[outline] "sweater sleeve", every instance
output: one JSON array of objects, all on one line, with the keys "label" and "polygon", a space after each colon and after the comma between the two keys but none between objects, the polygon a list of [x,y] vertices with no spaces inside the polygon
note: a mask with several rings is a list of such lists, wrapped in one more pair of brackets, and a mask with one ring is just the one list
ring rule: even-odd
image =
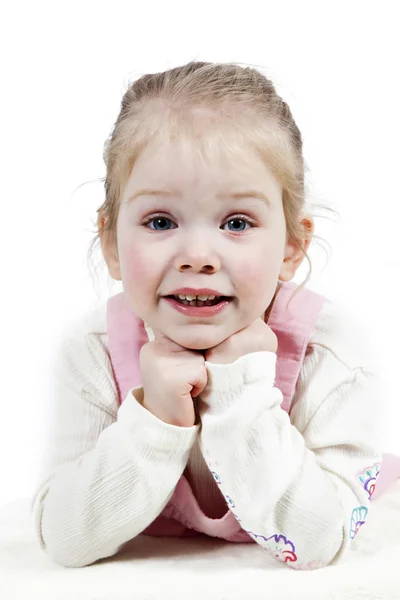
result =
[{"label": "sweater sleeve", "polygon": [[76,337],[63,343],[54,365],[54,383],[51,387],[51,417],[46,428],[47,436],[41,477],[31,501],[34,532],[41,548],[54,562],[67,567],[81,567],[117,553],[120,547],[143,531],[162,511],[169,500],[184,469],[199,426],[184,428],[164,423],[140,405],[141,387],[129,391],[123,403],[119,406],[107,351],[96,334],[80,338]]},{"label": "sweater sleeve", "polygon": [[202,421],[200,448],[207,464],[219,486],[228,506],[245,531],[265,550],[294,569],[312,569],[336,563],[344,556],[359,528],[367,520],[374,479],[381,460],[381,424],[377,418],[380,403],[375,375],[361,368],[350,369],[325,347],[315,346],[307,364],[308,372],[300,378],[290,416],[281,407],[282,393],[274,384],[277,356],[271,352],[259,352],[248,354],[227,365],[207,363],[208,385],[201,396],[200,414]]}]

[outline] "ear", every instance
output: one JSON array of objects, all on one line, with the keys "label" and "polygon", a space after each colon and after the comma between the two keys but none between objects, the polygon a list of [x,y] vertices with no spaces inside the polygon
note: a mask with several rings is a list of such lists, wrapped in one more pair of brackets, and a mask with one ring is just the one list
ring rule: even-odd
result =
[{"label": "ear", "polygon": [[[285,253],[285,257],[280,270],[279,280],[284,281],[290,281],[294,276],[297,270],[303,261],[305,257],[301,249],[294,245],[293,241],[289,240],[286,244]],[[314,228],[314,221],[312,215],[308,215],[303,218],[301,222],[304,232],[302,247],[305,253],[307,251],[312,239]]]},{"label": "ear", "polygon": [[103,213],[99,212],[97,222],[100,244],[103,256],[108,268],[110,276],[115,280],[120,281],[122,280],[117,246],[116,240],[111,239],[109,232],[105,231],[105,226],[106,218]]}]

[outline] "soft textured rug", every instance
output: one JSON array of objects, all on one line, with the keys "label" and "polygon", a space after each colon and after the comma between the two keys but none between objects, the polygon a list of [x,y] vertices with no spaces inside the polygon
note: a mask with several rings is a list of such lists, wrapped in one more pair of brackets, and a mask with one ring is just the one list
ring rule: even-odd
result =
[{"label": "soft textured rug", "polygon": [[313,571],[295,571],[278,562],[254,544],[237,544],[208,539],[183,540],[140,536],[126,545],[119,555],[84,568],[70,569],[53,564],[39,549],[32,530],[28,499],[19,500],[0,507],[0,596],[1,600],[199,600],[219,599],[224,600],[400,600],[400,480],[396,480],[375,502],[367,522],[357,535],[344,563]]}]

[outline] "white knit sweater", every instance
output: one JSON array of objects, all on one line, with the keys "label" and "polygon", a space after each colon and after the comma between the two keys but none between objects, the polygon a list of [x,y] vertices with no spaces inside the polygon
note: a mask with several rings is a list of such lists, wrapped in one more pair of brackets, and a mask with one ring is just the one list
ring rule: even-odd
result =
[{"label": "white knit sweater", "polygon": [[[379,380],[366,334],[352,318],[327,301],[319,316],[301,369],[289,416],[280,407],[283,395],[274,385],[276,354],[267,351],[249,354],[228,365],[206,364],[212,391],[205,399],[208,409],[202,418],[201,437],[198,425],[185,429],[164,423],[141,406],[139,399],[141,388],[132,389],[119,407],[107,345],[106,304],[84,317],[69,330],[54,360],[49,417],[42,472],[32,499],[33,526],[40,547],[52,560],[63,566],[79,567],[116,554],[123,545],[144,530],[162,512],[184,470],[202,510],[210,517],[219,518],[227,511],[226,494],[235,502],[234,512],[244,529],[255,533],[254,539],[262,547],[264,543],[261,532],[283,533],[296,544],[296,553],[300,562],[318,565],[334,563],[342,557],[351,543],[358,507],[374,508],[357,476],[381,461],[382,442],[382,400]],[[223,486],[217,486],[210,470],[216,470]]]}]

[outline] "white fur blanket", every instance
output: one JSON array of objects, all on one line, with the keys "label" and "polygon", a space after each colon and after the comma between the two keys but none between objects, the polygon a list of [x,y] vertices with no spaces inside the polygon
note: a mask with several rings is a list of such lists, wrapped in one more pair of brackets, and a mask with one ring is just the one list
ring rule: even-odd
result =
[{"label": "white fur blanket", "polygon": [[371,510],[368,522],[358,533],[344,563],[313,571],[295,571],[277,561],[254,544],[235,544],[212,539],[186,540],[139,536],[126,545],[119,555],[98,562],[85,568],[67,569],[54,564],[39,549],[32,530],[28,499],[19,500],[0,507],[0,600],[188,600],[264,600],[400,600],[400,480],[397,480],[383,495],[374,500],[375,510]]}]

